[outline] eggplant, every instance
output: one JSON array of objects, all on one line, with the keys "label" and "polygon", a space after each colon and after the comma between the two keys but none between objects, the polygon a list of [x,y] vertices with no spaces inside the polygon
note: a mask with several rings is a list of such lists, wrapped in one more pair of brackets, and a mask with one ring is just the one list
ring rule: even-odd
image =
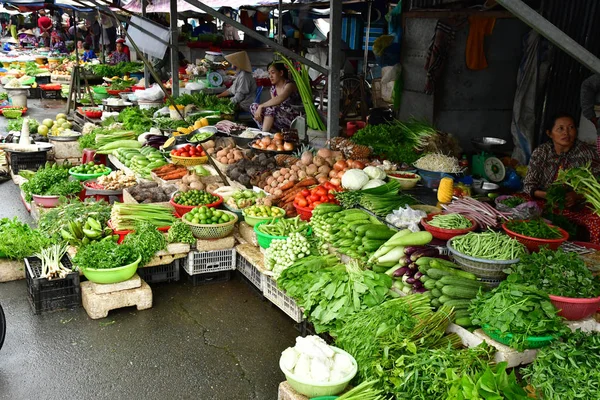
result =
[{"label": "eggplant", "polygon": [[409,263],[407,266],[412,270],[414,271],[418,271],[418,265],[414,263]]},{"label": "eggplant", "polygon": [[405,255],[407,256],[411,256],[414,252],[428,248],[429,246],[416,245],[414,246],[409,246],[405,247],[404,252]]},{"label": "eggplant", "polygon": [[417,271],[414,276],[415,279],[420,279],[423,275],[423,273],[419,271]]},{"label": "eggplant", "polygon": [[413,289],[415,289],[415,290],[423,288],[423,283],[420,281],[415,279],[415,282],[413,284]]},{"label": "eggplant", "polygon": [[409,272],[409,268],[407,267],[403,267],[396,269],[393,273],[393,277],[401,277],[408,273]]},{"label": "eggplant", "polygon": [[416,282],[418,281],[414,278],[410,277],[411,278],[406,279],[406,283],[412,285]]},{"label": "eggplant", "polygon": [[423,293],[427,292],[427,288],[426,290],[423,286],[422,288],[416,289],[415,290],[414,289],[415,293]]},{"label": "eggplant", "polygon": [[415,261],[419,258],[423,256],[432,257],[437,257],[440,255],[438,250],[437,249],[432,247],[427,248],[420,251],[417,251],[412,254],[410,258],[411,261]]}]

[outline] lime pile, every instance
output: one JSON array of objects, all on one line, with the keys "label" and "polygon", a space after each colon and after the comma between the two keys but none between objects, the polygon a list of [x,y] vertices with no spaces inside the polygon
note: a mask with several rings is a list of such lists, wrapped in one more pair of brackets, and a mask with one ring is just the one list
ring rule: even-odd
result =
[{"label": "lime pile", "polygon": [[84,164],[71,168],[71,172],[78,174],[94,175],[99,174],[108,173],[112,170],[106,166],[101,164],[95,164],[91,161],[86,164]]},{"label": "lime pile", "polygon": [[196,208],[192,209],[190,212],[186,213],[183,217],[186,221],[192,224],[202,224],[206,225],[223,224],[232,221],[236,217],[220,210],[215,209],[204,206]]},{"label": "lime pile", "polygon": [[284,215],[284,211],[280,208],[276,207],[261,205],[255,205],[244,209],[244,214],[248,216],[255,217],[281,217]]},{"label": "lime pile", "polygon": [[190,190],[179,194],[174,197],[173,201],[177,204],[185,206],[197,206],[209,204],[216,202],[220,198],[202,190]]}]

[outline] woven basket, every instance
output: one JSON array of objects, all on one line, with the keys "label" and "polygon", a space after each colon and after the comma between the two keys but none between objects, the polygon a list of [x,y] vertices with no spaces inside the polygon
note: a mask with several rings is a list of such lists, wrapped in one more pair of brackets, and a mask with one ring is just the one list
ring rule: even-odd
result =
[{"label": "woven basket", "polygon": [[452,245],[453,238],[447,241],[447,247],[453,257],[456,264],[463,270],[474,274],[478,277],[494,280],[503,280],[507,275],[502,271],[508,268],[512,265],[518,263],[521,259],[507,260],[494,260],[472,257],[457,251]]},{"label": "woven basket", "polygon": [[180,219],[185,223],[189,225],[194,236],[199,239],[216,239],[223,238],[229,236],[232,232],[238,219],[237,215],[235,213],[224,210],[221,210],[222,212],[235,217],[234,220],[228,222],[223,224],[193,224],[189,222],[184,218]]},{"label": "woven basket", "polygon": [[200,157],[181,157],[173,155],[171,155],[171,159],[173,163],[173,164],[185,166],[192,166],[204,164],[208,162],[208,156]]}]

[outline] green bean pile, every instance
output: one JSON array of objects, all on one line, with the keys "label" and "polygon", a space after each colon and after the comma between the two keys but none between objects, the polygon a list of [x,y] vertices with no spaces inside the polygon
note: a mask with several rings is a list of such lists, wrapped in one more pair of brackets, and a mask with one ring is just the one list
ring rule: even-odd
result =
[{"label": "green bean pile", "polygon": [[472,257],[494,260],[513,260],[522,256],[526,251],[524,245],[502,233],[490,231],[482,233],[475,233],[471,232],[465,235],[456,237],[452,239],[452,246],[459,252]]},{"label": "green bean pile", "polygon": [[524,236],[541,239],[558,239],[562,238],[562,234],[557,227],[551,226],[543,221],[538,219],[539,220],[521,221],[514,220],[506,223],[506,226],[509,230]]},{"label": "green bean pile", "polygon": [[301,220],[299,216],[289,219],[279,219],[272,222],[262,224],[257,227],[259,231],[268,235],[275,236],[288,236],[293,233],[297,233],[306,234],[310,226],[305,222]]},{"label": "green bean pile", "polygon": [[465,229],[469,228],[473,225],[470,220],[462,215],[457,213],[453,213],[449,214],[440,214],[436,215],[429,221],[426,223],[437,228],[448,229]]}]

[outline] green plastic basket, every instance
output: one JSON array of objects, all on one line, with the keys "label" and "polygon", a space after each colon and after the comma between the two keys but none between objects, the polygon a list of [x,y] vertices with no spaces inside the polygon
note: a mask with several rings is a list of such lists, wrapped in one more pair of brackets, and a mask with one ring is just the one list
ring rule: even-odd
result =
[{"label": "green plastic basket", "polygon": [[[492,339],[500,343],[510,347],[513,337],[512,333],[507,333],[503,334],[498,330],[490,327],[485,324],[482,329],[486,335],[487,335]],[[544,347],[549,345],[558,338],[552,336],[544,336],[540,337],[529,337],[526,339],[525,348],[528,349],[535,349]]]},{"label": "green plastic basket", "polygon": [[[272,240],[279,239],[287,239],[289,236],[275,236],[264,233],[259,230],[259,226],[266,223],[270,222],[272,221],[262,221],[257,223],[254,227],[254,231],[256,235],[259,246],[265,249],[269,249]],[[312,228],[309,226],[307,233],[307,236],[310,236],[312,233]]]},{"label": "green plastic basket", "polygon": [[102,284],[108,284],[122,282],[131,278],[136,272],[141,259],[141,255],[133,263],[120,267],[108,269],[82,269],[84,276],[91,282]]},{"label": "green plastic basket", "polygon": [[97,94],[108,94],[107,91],[106,87],[102,86],[95,86],[91,89]]},{"label": "green plastic basket", "polygon": [[93,174],[85,174],[77,173],[73,172],[73,168],[69,169],[69,174],[79,181],[85,181],[97,178],[101,176],[110,174],[112,172],[111,170],[107,170],[101,173]]}]

